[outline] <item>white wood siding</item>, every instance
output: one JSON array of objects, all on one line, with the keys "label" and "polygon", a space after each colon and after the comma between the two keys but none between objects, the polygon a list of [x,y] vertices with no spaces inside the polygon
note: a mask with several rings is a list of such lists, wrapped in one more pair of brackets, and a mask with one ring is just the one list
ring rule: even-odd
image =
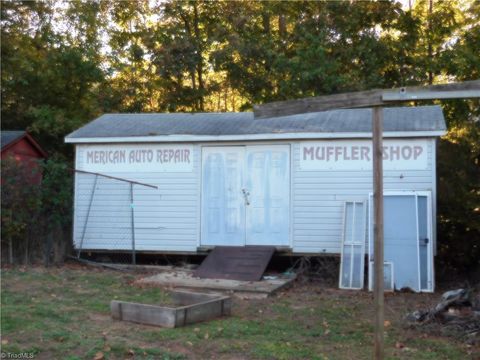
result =
[{"label": "white wood siding", "polygon": [[[135,226],[136,248],[139,251],[176,251],[195,252],[200,244],[201,145],[288,144],[284,141],[272,141],[268,142],[230,142],[197,144],[193,145],[193,172],[174,172],[111,173],[111,175],[158,186],[157,190],[134,185]],[[371,170],[353,171],[299,171],[300,149],[301,142],[291,142],[291,168],[290,243],[294,253],[325,253],[340,254],[341,245],[343,210],[345,201],[368,201],[368,195],[372,190],[372,174]],[[128,183],[98,177],[97,187],[83,242],[83,249],[120,250],[131,250],[131,213]],[[432,226],[435,230],[435,139],[428,138],[428,166],[426,170],[384,171],[384,190],[421,190],[432,191],[434,217]],[[74,245],[77,249],[80,245],[93,186],[94,176],[77,173],[75,179]],[[76,145],[76,164],[78,169],[82,161],[82,145]]]},{"label": "white wood siding", "polygon": [[[108,175],[158,186],[158,190],[134,184],[135,248],[139,251],[196,251],[199,238],[199,207],[200,157],[199,146],[193,146],[193,172],[127,172],[103,173]],[[119,181],[99,176],[82,245],[82,249],[123,250],[131,250],[132,244],[130,194],[129,183]],[[75,184],[74,245],[79,249],[83,233],[95,176],[90,174],[76,173]],[[76,168],[80,168],[83,160],[82,145],[76,145]]]},{"label": "white wood siding", "polygon": [[[373,189],[372,174],[371,170],[353,171],[299,171],[301,141],[292,144],[292,206],[293,226],[292,233],[293,251],[299,253],[326,253],[339,254],[341,250],[342,222],[344,205],[344,201],[368,201],[368,195]],[[384,171],[384,190],[426,190],[434,192],[435,186],[434,170],[435,166],[434,152],[435,140],[428,139],[428,166],[426,170]]]}]

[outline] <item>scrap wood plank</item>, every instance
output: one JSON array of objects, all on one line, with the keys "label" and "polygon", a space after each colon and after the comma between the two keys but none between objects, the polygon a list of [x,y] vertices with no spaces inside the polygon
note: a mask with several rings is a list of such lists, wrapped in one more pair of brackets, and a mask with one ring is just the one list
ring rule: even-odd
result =
[{"label": "scrap wood plank", "polygon": [[210,253],[194,273],[194,276],[201,278],[237,280],[248,281],[259,281],[262,277],[275,251],[275,247],[269,246],[216,246]]},{"label": "scrap wood plank", "polygon": [[171,328],[175,327],[176,318],[174,309],[170,308],[138,303],[126,302],[113,300],[110,305],[112,318],[118,320],[133,322],[142,324],[158,326]]},{"label": "scrap wood plank", "polygon": [[388,105],[392,102],[397,102],[418,100],[450,98],[475,98],[480,96],[480,80],[475,80],[458,83],[440,84],[425,86],[408,87],[392,89],[378,89],[329,95],[266,103],[261,105],[254,105],[254,116],[258,119],[312,112],[317,112],[338,109],[370,107]]},{"label": "scrap wood plank", "polygon": [[227,279],[203,279],[193,276],[192,272],[178,271],[173,272],[164,272],[137,280],[136,283],[142,285],[158,286],[178,289],[199,290],[203,291],[226,292],[248,297],[267,297],[291,285],[296,278],[295,275],[285,277],[281,276],[276,279],[267,279],[259,281],[243,281]]}]

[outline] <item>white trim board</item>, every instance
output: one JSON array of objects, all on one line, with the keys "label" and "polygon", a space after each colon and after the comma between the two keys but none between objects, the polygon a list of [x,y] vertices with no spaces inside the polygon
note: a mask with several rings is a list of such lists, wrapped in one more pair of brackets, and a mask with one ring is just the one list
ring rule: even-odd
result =
[{"label": "white trim board", "polygon": [[[288,133],[235,135],[221,135],[217,136],[209,135],[171,135],[149,136],[102,137],[65,138],[65,143],[112,143],[135,142],[194,142],[239,141],[270,140],[290,140],[313,139],[331,139],[354,138],[372,138],[372,132],[347,132],[343,133],[338,132],[334,133]],[[402,132],[384,132],[382,137],[389,138],[431,137],[443,136],[447,131],[404,131]]]}]

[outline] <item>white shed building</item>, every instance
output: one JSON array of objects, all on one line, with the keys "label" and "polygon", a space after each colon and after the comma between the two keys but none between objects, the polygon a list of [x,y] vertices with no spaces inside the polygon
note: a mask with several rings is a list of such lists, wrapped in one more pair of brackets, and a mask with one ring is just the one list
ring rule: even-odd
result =
[{"label": "white shed building", "polygon": [[[360,252],[370,253],[369,237],[372,184],[371,109],[346,109],[255,120],[253,113],[152,114],[106,114],[67,136],[65,141],[76,145],[75,169],[156,185],[158,190],[134,185],[135,250],[165,253],[193,253],[218,245],[271,245],[294,254],[352,254],[351,264],[362,266],[354,257]],[[384,108],[385,261],[393,265],[385,273],[395,272],[397,278],[410,267],[413,260],[419,276],[417,290],[433,291],[433,255],[435,251],[436,189],[436,138],[445,133],[445,122],[440,106]],[[94,183],[93,177],[85,173],[76,173],[75,186],[74,245],[91,250],[130,250],[128,239],[123,245],[116,240],[125,233],[121,221],[128,222],[129,204],[128,192],[112,182]],[[90,195],[94,186],[104,187],[92,203]],[[91,212],[88,228],[85,224],[87,211]]]}]

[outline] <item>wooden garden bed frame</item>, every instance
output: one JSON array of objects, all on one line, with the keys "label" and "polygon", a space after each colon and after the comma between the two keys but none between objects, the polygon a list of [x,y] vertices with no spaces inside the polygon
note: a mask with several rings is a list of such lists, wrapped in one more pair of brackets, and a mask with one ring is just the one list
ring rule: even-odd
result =
[{"label": "wooden garden bed frame", "polygon": [[180,327],[224,316],[229,316],[231,313],[231,297],[217,294],[198,293],[183,291],[172,291],[171,294],[174,303],[179,305],[175,307],[154,305],[112,300],[110,305],[112,318],[116,320],[127,321],[141,324],[172,328]]}]

